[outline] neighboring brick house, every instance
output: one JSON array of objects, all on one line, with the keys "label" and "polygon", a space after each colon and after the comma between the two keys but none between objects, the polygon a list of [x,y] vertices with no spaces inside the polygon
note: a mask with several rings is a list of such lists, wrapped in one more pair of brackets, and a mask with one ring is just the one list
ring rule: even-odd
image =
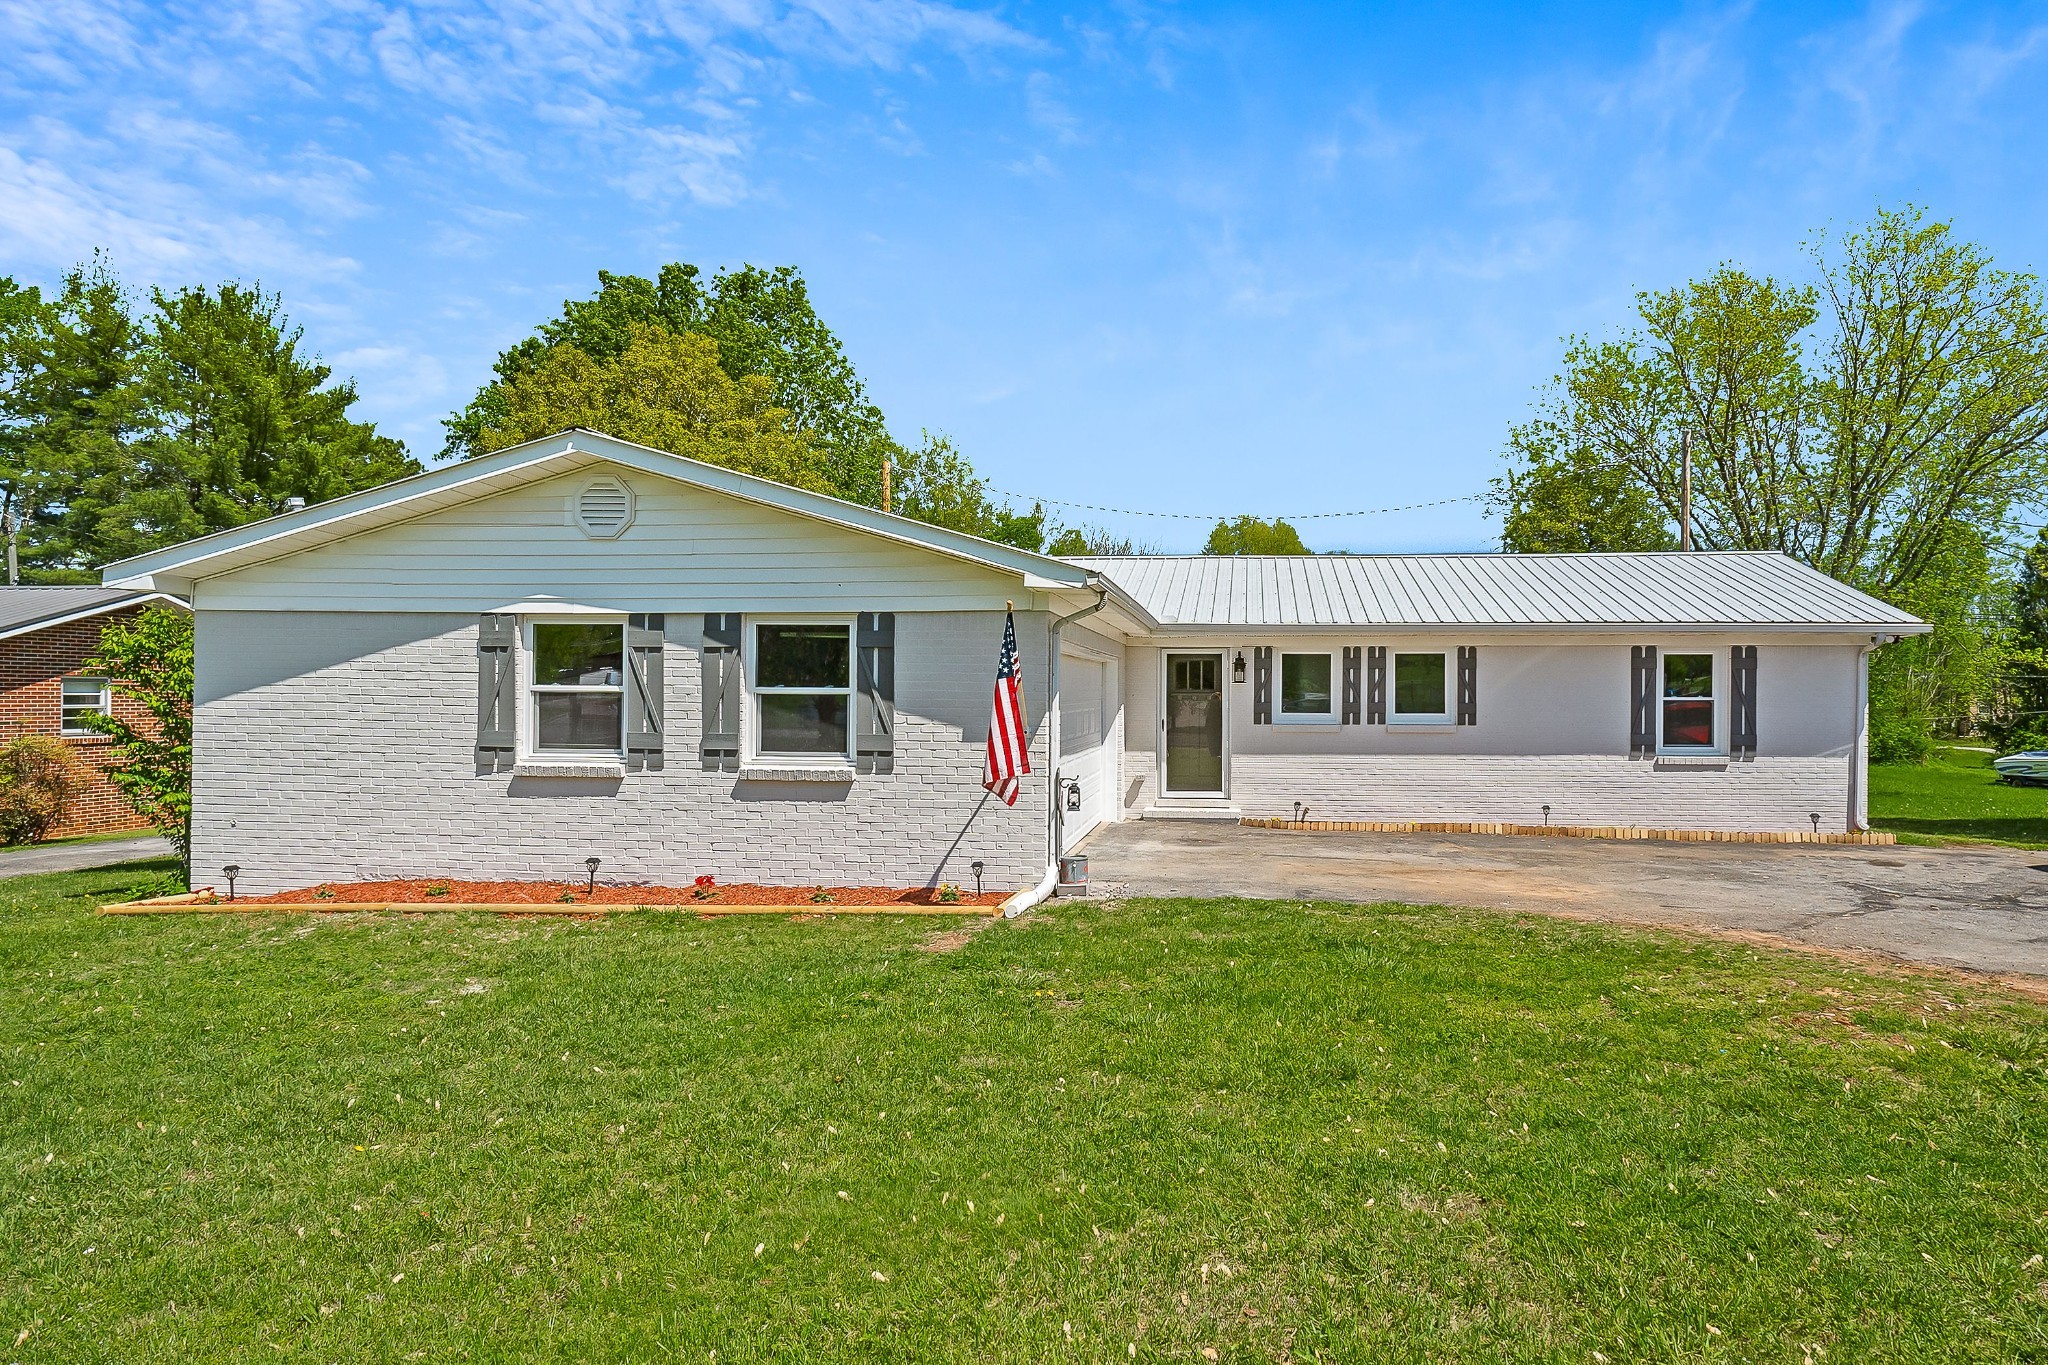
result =
[{"label": "neighboring brick house", "polygon": [[90,674],[85,667],[108,623],[131,619],[151,603],[184,604],[166,594],[92,586],[0,587],[0,743],[28,733],[58,736],[74,751],[86,776],[60,823],[49,832],[52,838],[146,827],[144,822],[104,775],[110,741],[79,726],[79,716],[113,707],[114,713],[135,722],[147,714],[130,699],[113,692],[105,678]]}]

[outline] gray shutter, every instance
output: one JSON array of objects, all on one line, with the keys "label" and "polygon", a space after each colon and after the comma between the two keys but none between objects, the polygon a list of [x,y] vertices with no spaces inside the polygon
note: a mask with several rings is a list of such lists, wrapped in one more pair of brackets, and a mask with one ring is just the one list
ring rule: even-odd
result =
[{"label": "gray shutter", "polygon": [[479,619],[478,644],[476,770],[480,774],[511,770],[516,759],[516,696],[514,648],[518,633],[517,616],[506,614],[484,614]]},{"label": "gray shutter", "polygon": [[1367,649],[1366,706],[1366,724],[1386,724],[1386,680],[1387,654],[1385,646],[1374,646]]},{"label": "gray shutter", "polygon": [[856,644],[857,692],[856,770],[865,773],[886,773],[893,772],[894,690],[894,613],[862,613],[858,620]]},{"label": "gray shutter", "polygon": [[1253,724],[1272,724],[1272,648],[1263,646],[1254,648],[1253,687]]},{"label": "gray shutter", "polygon": [[741,672],[741,616],[736,613],[712,614],[705,616],[702,653],[703,723],[701,746],[702,767],[709,770],[737,770],[740,756]]},{"label": "gray shutter", "polygon": [[1656,646],[1635,646],[1632,651],[1630,720],[1630,756],[1639,758],[1654,755],[1656,749],[1657,651]]},{"label": "gray shutter", "polygon": [[629,770],[659,770],[663,767],[664,695],[664,614],[630,614],[626,629],[626,765]]},{"label": "gray shutter", "polygon": [[1341,724],[1358,724],[1361,716],[1361,648],[1347,645],[1342,651],[1342,701]]},{"label": "gray shutter", "polygon": [[1464,726],[1477,725],[1477,647],[1464,646],[1457,649],[1456,725]]},{"label": "gray shutter", "polygon": [[1757,646],[1732,646],[1730,668],[1732,703],[1730,734],[1730,748],[1736,755],[1753,756],[1757,746]]}]

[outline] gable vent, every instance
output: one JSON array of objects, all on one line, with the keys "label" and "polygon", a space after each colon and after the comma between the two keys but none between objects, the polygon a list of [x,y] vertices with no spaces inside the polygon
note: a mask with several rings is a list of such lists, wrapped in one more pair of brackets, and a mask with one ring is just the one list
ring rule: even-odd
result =
[{"label": "gable vent", "polygon": [[572,511],[574,521],[587,537],[600,539],[617,538],[630,524],[633,517],[633,497],[630,489],[617,479],[603,478],[588,483],[573,499]]}]

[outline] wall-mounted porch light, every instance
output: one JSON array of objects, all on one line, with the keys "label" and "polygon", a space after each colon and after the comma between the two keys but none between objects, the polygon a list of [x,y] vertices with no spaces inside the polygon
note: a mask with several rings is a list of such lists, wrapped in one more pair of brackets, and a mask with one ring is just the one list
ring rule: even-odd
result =
[{"label": "wall-mounted porch light", "polygon": [[1246,661],[1241,649],[1236,652],[1232,666],[1232,672],[1233,682],[1242,683],[1246,681]]}]

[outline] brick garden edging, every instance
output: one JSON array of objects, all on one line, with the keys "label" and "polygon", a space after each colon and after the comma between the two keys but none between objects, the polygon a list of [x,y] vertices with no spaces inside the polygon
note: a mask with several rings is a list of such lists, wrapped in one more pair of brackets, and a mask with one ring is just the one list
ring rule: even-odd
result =
[{"label": "brick garden edging", "polygon": [[1819,833],[1808,831],[1714,831],[1615,827],[1526,825],[1490,822],[1294,821],[1284,817],[1261,818],[1247,817],[1238,822],[1244,827],[1307,832],[1475,834],[1617,840],[1770,844],[1825,844],[1879,846],[1896,845],[1896,835],[1882,831]]}]

